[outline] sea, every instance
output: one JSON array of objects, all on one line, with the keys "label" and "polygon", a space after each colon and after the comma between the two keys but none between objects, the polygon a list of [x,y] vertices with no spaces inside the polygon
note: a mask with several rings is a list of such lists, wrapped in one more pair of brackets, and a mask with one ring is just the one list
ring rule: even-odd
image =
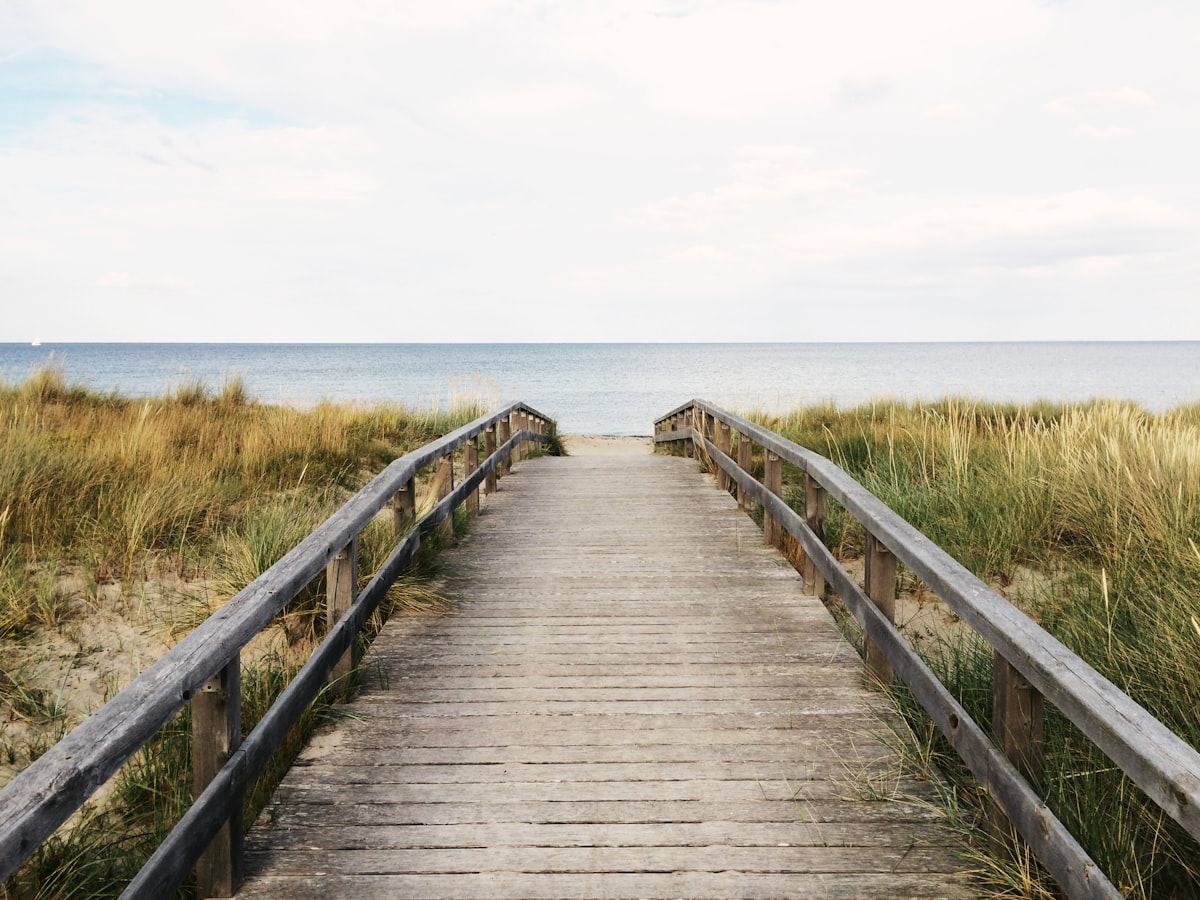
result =
[{"label": "sea", "polygon": [[862,343],[694,343],[372,344],[130,343],[0,344],[0,380],[13,384],[46,365],[62,367],[69,383],[132,397],[162,396],[199,381],[215,392],[229,379],[240,378],[255,400],[307,408],[322,402],[391,403],[426,409],[475,400],[493,407],[517,399],[556,419],[562,434],[649,435],[656,418],[693,398],[703,398],[733,411],[780,412],[825,401],[848,407],[876,399],[936,400],[951,396],[990,401],[1082,401],[1100,398],[1133,401],[1156,413],[1200,401],[1200,342]]}]

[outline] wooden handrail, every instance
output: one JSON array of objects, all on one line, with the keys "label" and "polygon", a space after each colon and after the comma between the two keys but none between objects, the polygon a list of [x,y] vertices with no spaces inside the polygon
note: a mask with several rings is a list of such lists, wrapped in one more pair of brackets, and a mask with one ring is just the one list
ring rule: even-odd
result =
[{"label": "wooden handrail", "polygon": [[[655,442],[689,441],[706,451],[708,458],[802,545],[808,561],[838,593],[864,630],[870,645],[882,654],[1063,889],[1072,897],[1118,897],[1119,893],[1039,797],[1014,762],[1029,770],[1019,723],[1011,719],[1000,722],[1001,740],[1016,759],[1009,760],[966,714],[885,614],[842,568],[808,522],[710,440],[695,419],[710,418],[797,467],[860,522],[869,536],[915,573],[992,647],[999,658],[1056,707],[1194,838],[1200,839],[1200,753],[1012,604],[981,581],[831,461],[760,426],[702,400],[692,400],[655,421]],[[679,428],[680,416],[690,427]],[[816,506],[810,490],[809,507]]]},{"label": "wooden handrail", "polygon": [[[261,722],[235,750],[166,842],[123,896],[161,897],[180,884],[290,728],[315,697],[395,578],[401,574],[419,547],[422,538],[452,515],[455,509],[497,469],[507,463],[520,441],[546,441],[544,424],[550,419],[520,401],[483,417],[392,462],[319,527],[20,774],[0,792],[0,883],[6,879],[67,819],[186,704],[237,657],[242,649],[405,488],[410,490],[417,472],[499,425],[507,438],[456,488],[410,528],[351,607],[341,617]],[[519,416],[528,416],[529,428],[508,427]]]}]

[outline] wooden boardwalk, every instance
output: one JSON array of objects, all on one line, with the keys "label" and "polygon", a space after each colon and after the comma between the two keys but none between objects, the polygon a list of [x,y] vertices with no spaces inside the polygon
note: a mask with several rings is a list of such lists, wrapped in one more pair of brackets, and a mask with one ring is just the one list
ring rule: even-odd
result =
[{"label": "wooden boardwalk", "polygon": [[368,682],[337,727],[306,750],[247,839],[247,881],[238,897],[276,898],[933,897],[973,896],[934,814],[918,802],[889,799],[898,795],[928,796],[885,747],[887,707],[880,695],[864,688],[861,662],[818,601],[801,593],[800,578],[776,553],[761,548],[761,532],[688,459],[640,455],[525,460],[504,480],[463,545],[445,554],[445,591],[458,602],[450,615],[389,622],[367,659]]}]

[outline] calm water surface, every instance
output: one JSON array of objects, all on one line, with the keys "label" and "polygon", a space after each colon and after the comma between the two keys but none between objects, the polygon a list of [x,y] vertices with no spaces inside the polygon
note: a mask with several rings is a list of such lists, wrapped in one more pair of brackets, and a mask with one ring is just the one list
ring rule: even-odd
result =
[{"label": "calm water surface", "polygon": [[251,393],[263,402],[310,406],[320,401],[396,402],[416,406],[447,405],[457,397],[479,397],[492,405],[519,398],[557,419],[563,433],[650,434],[653,419],[691,398],[700,397],[735,410],[780,411],[829,399],[844,406],[882,397],[930,400],[952,395],[999,401],[1130,399],[1156,411],[1200,401],[1200,342],[1070,342],[1062,343],[728,344],[354,344],[350,345],[278,344],[0,344],[0,379],[14,383],[50,359],[64,367],[69,381],[133,396],[156,396],[198,379],[215,390],[230,376],[242,377]]}]

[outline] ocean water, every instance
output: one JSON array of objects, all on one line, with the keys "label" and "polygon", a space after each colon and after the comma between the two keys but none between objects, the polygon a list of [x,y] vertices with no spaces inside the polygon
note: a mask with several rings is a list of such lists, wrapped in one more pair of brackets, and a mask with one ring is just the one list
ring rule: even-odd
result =
[{"label": "ocean water", "polygon": [[162,395],[196,380],[215,390],[229,377],[242,377],[252,395],[261,401],[307,407],[322,401],[394,402],[412,406],[448,405],[456,398],[477,397],[492,405],[519,399],[557,419],[562,433],[643,435],[651,433],[654,418],[697,396],[738,412],[754,409],[776,412],[828,400],[845,406],[883,397],[930,400],[952,395],[999,401],[1128,399],[1155,411],[1200,401],[1200,342],[1034,342],[1029,343],[759,344],[286,344],[0,344],[0,379],[12,384],[48,362],[64,367],[69,382],[135,397]]}]

